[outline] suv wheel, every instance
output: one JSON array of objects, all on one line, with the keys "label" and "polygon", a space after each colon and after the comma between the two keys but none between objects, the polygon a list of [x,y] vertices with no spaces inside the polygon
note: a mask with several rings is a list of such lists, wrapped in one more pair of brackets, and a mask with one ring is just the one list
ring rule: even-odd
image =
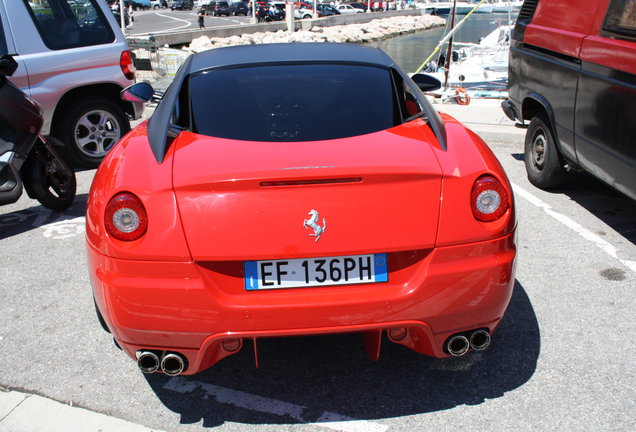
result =
[{"label": "suv wheel", "polygon": [[60,123],[56,136],[65,143],[64,152],[69,162],[77,167],[96,168],[106,154],[130,129],[130,124],[126,114],[119,105],[106,98],[97,97],[71,106]]},{"label": "suv wheel", "polygon": [[553,134],[546,116],[542,114],[532,118],[526,133],[524,151],[524,159],[528,178],[531,183],[536,186],[543,189],[547,189],[559,186],[565,181],[566,172],[560,159]]}]

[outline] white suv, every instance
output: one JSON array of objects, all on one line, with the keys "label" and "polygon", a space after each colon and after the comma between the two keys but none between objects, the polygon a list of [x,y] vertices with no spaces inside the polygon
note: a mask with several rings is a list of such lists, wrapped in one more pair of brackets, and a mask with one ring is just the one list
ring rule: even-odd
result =
[{"label": "white suv", "polygon": [[65,144],[61,150],[68,161],[77,167],[95,167],[112,147],[130,128],[129,120],[140,118],[144,104],[122,101],[119,94],[122,89],[134,83],[134,65],[124,37],[117,25],[115,18],[103,0],[49,0],[45,2],[33,2],[26,0],[0,0],[0,54],[11,54],[20,65],[11,80],[19,87],[42,105],[44,113],[44,124],[41,133],[53,135]]}]

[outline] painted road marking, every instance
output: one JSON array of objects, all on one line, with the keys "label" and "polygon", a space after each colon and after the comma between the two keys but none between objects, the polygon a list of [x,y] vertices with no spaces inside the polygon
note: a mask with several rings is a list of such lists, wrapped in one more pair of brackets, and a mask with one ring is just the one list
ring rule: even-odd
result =
[{"label": "painted road marking", "polygon": [[68,238],[84,234],[85,230],[85,217],[82,216],[71,219],[59,220],[39,227],[45,230],[43,234],[46,238],[61,239]]},{"label": "painted road marking", "polygon": [[355,419],[335,413],[329,412],[322,413],[315,422],[309,422],[302,416],[307,407],[226,388],[206,383],[191,380],[181,377],[174,377],[162,388],[184,394],[196,391],[203,392],[209,397],[213,398],[218,402],[253,411],[289,417],[301,423],[344,432],[386,432],[388,426],[373,422]]},{"label": "painted road marking", "polygon": [[[184,24],[173,28],[169,28],[161,31],[175,31],[186,28],[192,26],[193,23],[187,20],[181,19],[173,16],[162,14],[164,13],[155,12],[156,15],[162,17],[167,18],[184,23]],[[147,36],[150,34],[146,32],[146,33],[131,34],[132,37]]]},{"label": "painted road marking", "polygon": [[534,195],[515,184],[512,184],[514,192],[537,207],[541,209],[549,215],[590,242],[594,244],[613,258],[617,260],[636,273],[636,261],[624,259],[619,257],[618,249],[602,238],[598,235],[588,230],[567,216],[556,211],[549,205]]}]

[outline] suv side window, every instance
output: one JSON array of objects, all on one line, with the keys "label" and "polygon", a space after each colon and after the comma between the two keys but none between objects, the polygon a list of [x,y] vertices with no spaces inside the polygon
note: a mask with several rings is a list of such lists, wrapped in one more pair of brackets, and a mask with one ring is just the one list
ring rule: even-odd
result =
[{"label": "suv side window", "polygon": [[636,0],[612,0],[608,9],[603,26],[603,30],[606,35],[626,39],[636,39]]},{"label": "suv side window", "polygon": [[43,0],[37,3],[23,0],[31,16],[42,39],[47,47],[53,50],[58,50],[70,48],[110,43],[115,40],[115,36],[101,11],[95,4],[96,0],[89,0],[81,2],[74,0]]}]

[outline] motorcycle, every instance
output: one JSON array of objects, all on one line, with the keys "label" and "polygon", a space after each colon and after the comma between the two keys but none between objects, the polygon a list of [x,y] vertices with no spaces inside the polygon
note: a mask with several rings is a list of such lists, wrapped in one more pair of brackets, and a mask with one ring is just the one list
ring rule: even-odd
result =
[{"label": "motorcycle", "polygon": [[25,190],[30,198],[36,199],[45,207],[58,211],[64,210],[72,204],[76,194],[76,180],[75,173],[54,149],[53,144],[60,142],[51,137],[46,138],[39,133],[43,123],[42,110],[39,104],[30,98],[6,78],[12,76],[19,64],[9,55],[2,55],[0,59],[0,205],[10,204],[17,201]]},{"label": "motorcycle", "polygon": [[285,19],[285,11],[277,8],[276,7],[273,11],[268,8],[264,7],[259,7],[256,13],[256,17],[259,22],[264,22],[281,21]]}]

